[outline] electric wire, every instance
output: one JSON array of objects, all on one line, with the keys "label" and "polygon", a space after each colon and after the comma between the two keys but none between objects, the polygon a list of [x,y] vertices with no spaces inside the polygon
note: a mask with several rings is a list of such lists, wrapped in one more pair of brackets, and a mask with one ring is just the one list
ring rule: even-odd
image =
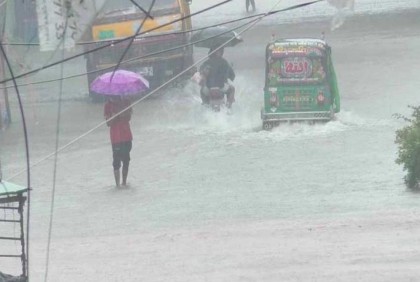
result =
[{"label": "electric wire", "polygon": [[[63,78],[60,81],[60,88],[59,107],[57,119],[56,140],[56,149],[54,153],[55,157],[54,172],[54,183],[53,196],[55,193],[56,173],[57,165],[58,153],[62,150],[89,134],[107,122],[107,121],[101,123],[89,131],[70,142],[64,146],[58,149],[59,132],[59,128],[61,112],[61,101],[63,89]],[[129,107],[121,111],[121,113],[127,109],[133,107],[160,89],[173,81],[193,67],[194,67],[203,61],[207,57],[204,57],[190,67],[179,74],[153,91],[147,95],[143,97]],[[245,32],[254,26],[265,17],[269,15],[267,14],[257,19],[250,22],[248,27],[238,33],[241,34]],[[50,242],[51,234],[53,218],[53,206],[54,202],[52,199],[52,203],[49,237],[49,244]],[[212,52],[217,52],[217,50],[228,44],[233,38],[227,42]],[[48,263],[47,268],[45,276],[45,281],[47,281],[48,269]],[[62,63],[61,70],[61,76],[63,76],[63,69],[64,67]],[[5,57],[6,55],[4,51],[3,46],[0,46]],[[16,91],[18,91],[16,81],[14,80],[16,87]],[[277,4],[273,7],[276,7],[281,0],[279,0]],[[47,253],[49,258],[49,247]],[[28,166],[28,173],[30,168]],[[29,160],[29,155],[27,159]],[[63,55],[64,57],[64,50]]]},{"label": "electric wire", "polygon": [[[144,17],[144,18],[139,26],[136,31],[133,38],[129,41],[129,43],[126,48],[125,48],[123,53],[117,63],[115,67],[111,76],[110,80],[111,82],[113,78],[116,70],[118,69],[121,63],[131,46],[134,41],[135,37],[138,36],[139,33],[143,27],[147,19],[147,17]],[[147,16],[148,15],[151,13],[151,12],[156,1],[157,0],[153,0],[148,10]]]},{"label": "electric wire", "polygon": [[[48,281],[49,268],[50,260],[50,253],[52,237],[52,233],[54,216],[55,201],[56,189],[57,178],[58,164],[58,152],[54,154],[53,175],[53,182],[50,207],[48,233],[45,268],[44,282]],[[59,88],[59,94],[57,114],[56,124],[55,141],[55,150],[57,151],[59,147],[60,133],[61,116],[61,112],[63,89],[63,85],[64,81],[60,79]],[[67,15],[62,36],[61,43],[56,47],[62,46],[62,56],[64,59],[65,53],[65,39],[68,22],[68,15]],[[64,64],[61,64],[60,69],[60,74],[62,78],[64,71]],[[69,12],[67,9],[67,13]]]},{"label": "electric wire", "polygon": [[[47,65],[41,67],[15,76],[15,80],[25,76],[33,74],[61,63],[66,62],[84,55],[103,49],[112,45],[120,44],[121,43],[129,40],[133,37],[129,37],[120,39],[108,44],[77,54],[56,62],[51,63]],[[139,33],[139,35],[154,31],[161,28],[172,24],[192,17],[205,12],[232,1],[233,0],[226,0],[224,1],[206,8],[196,12],[180,18],[158,26],[143,32]],[[0,81],[0,84],[11,81],[11,77]]]},{"label": "electric wire", "polygon": [[[29,282],[29,257],[30,219],[31,197],[31,190],[30,177],[27,177],[27,210],[26,233],[26,238],[22,236],[24,236],[24,224],[25,223],[21,222],[21,236],[27,240],[25,245],[25,239],[22,243],[21,241],[22,253],[21,261],[22,265],[22,275],[27,279],[25,280]],[[2,28],[1,33],[0,43],[1,45],[4,38],[7,18],[7,13],[4,16]],[[23,123],[25,140],[25,146],[29,143],[27,137],[26,127],[26,123],[22,106],[21,111]],[[10,65],[9,60],[3,46],[0,46],[2,49],[2,55],[4,55],[5,59],[8,63],[9,70],[13,78],[13,73]],[[30,167],[29,160],[29,150],[26,146],[27,159],[27,167]],[[18,97],[19,105],[21,107],[20,93],[16,92]],[[18,89],[16,81],[13,81],[17,91]],[[8,112],[7,115],[10,123],[10,112]],[[0,5],[7,4],[7,0]],[[13,231],[15,235],[16,229],[15,231],[16,225]],[[2,179],[2,176],[0,176],[0,183]],[[23,213],[23,209],[18,211]],[[30,176],[30,170],[27,175]],[[4,117],[0,116],[0,120]],[[1,175],[2,174],[1,167],[0,168]],[[13,221],[15,218],[13,213],[13,215]],[[6,98],[6,104],[8,103]]]},{"label": "electric wire", "polygon": [[[175,35],[189,33],[203,30],[221,25],[225,25],[257,17],[267,14],[269,16],[286,11],[291,9],[289,8],[294,8],[306,6],[318,2],[323,2],[327,0],[315,0],[315,1],[303,3],[304,4],[299,4],[283,9],[274,10],[267,13],[261,13],[247,16],[227,21],[222,22],[215,24],[188,30],[182,31],[177,31],[168,33],[160,34],[154,34],[141,36],[137,36],[136,39],[145,39],[149,38],[165,36],[170,35]],[[80,45],[99,44],[109,42],[114,42],[118,40],[125,39],[129,39],[134,36],[129,36],[124,38],[114,39],[106,39],[94,41],[85,41],[76,43],[76,45]],[[20,46],[24,45],[33,46],[39,46],[39,43],[27,43],[9,42],[4,44],[5,46],[9,45],[14,46]],[[146,31],[147,33],[150,31]]]},{"label": "electric wire", "polygon": [[[7,45],[16,46],[28,46],[28,48],[26,48],[24,57],[22,61],[27,61],[25,60],[27,56],[33,56],[29,51],[30,46],[38,46],[41,44],[37,43],[30,43],[35,40],[37,36],[37,35],[36,31],[32,36],[28,43],[19,43],[13,44],[7,43],[3,43],[4,46],[9,46]],[[59,47],[56,47],[49,58],[44,61],[49,62],[55,57],[55,56],[57,52],[58,48]],[[95,19],[100,12],[100,10],[96,10],[96,7],[95,10]],[[81,3],[85,0],[80,0],[80,4]],[[16,58],[14,59],[18,61],[18,59]],[[46,64],[45,63],[43,67],[45,67]],[[9,0],[4,0],[7,1]]]},{"label": "electric wire", "polygon": [[[147,98],[165,87],[198,65],[207,58],[207,56],[200,59],[192,65],[166,82],[155,89],[135,102],[131,104],[131,105],[115,115],[116,116],[122,113],[128,109],[133,107]],[[64,150],[93,132],[113,119],[113,117],[100,123],[96,126],[67,143],[59,148],[57,152],[53,152],[41,159],[34,163],[33,168],[48,159],[55,154]],[[241,34],[248,30],[265,17],[271,14],[269,13],[264,14],[258,18],[248,22],[243,25],[253,25],[241,31],[237,34]],[[309,2],[302,4],[292,6],[286,9],[288,10],[292,9],[293,6],[295,10],[296,9],[313,4],[324,0],[317,1]],[[11,177],[8,179],[12,179],[17,176],[24,172],[24,169]],[[232,40],[227,41],[224,45],[228,44],[228,43],[235,38],[230,39]],[[217,50],[213,51],[216,52]]]},{"label": "electric wire", "polygon": [[[175,35],[189,33],[203,30],[221,25],[225,25],[237,22],[262,16],[264,15],[267,16],[275,15],[275,14],[294,9],[299,8],[319,2],[323,2],[327,0],[316,0],[312,1],[294,5],[287,8],[271,11],[264,13],[255,14],[227,21],[222,22],[215,24],[188,30],[184,31],[177,31],[168,33],[160,34],[156,34],[146,35],[138,38],[143,39],[149,38],[158,37],[169,35]],[[81,45],[96,44],[107,42],[112,42],[117,39],[105,39],[98,41],[88,41],[78,42],[77,45]],[[20,44],[19,42],[15,44]],[[131,36],[126,38],[133,37]]]},{"label": "electric wire", "polygon": [[[4,16],[4,19],[2,23],[1,34],[0,39],[4,39],[3,38],[6,22],[6,16]],[[3,175],[2,169],[1,156],[1,146],[0,149],[0,182],[2,181]],[[0,130],[2,130],[3,119],[3,115],[1,107],[0,108]],[[8,0],[4,0],[0,5],[1,8],[4,4],[6,4]],[[0,141],[1,143],[1,139]]]},{"label": "electric wire", "polygon": [[[207,40],[212,39],[224,34],[224,33],[217,35],[201,40],[199,40],[182,45],[156,52],[129,59],[121,62],[121,64],[125,64],[130,62],[139,60],[171,51],[188,47]],[[25,86],[39,84],[55,82],[61,79],[69,79],[74,78],[85,75],[99,72],[114,68],[117,65],[113,64],[111,66],[90,71],[83,73],[68,76],[58,79],[53,79],[19,84],[19,86]],[[246,19],[254,18],[256,16],[249,16],[242,18],[233,20],[212,25],[192,30],[169,34],[179,34],[196,31],[202,30],[226,24],[237,22]],[[270,16],[274,14],[294,9],[300,8],[320,2],[324,1],[326,0],[315,0],[317,1],[308,2],[288,7],[288,8],[276,10],[277,11],[268,12],[266,16]],[[152,36],[141,37],[144,38],[163,36],[161,35],[150,35]],[[228,32],[235,30],[243,26],[241,25],[231,29]],[[3,87],[0,87],[0,89],[4,89],[14,87],[12,86],[7,86]],[[258,15],[261,16],[266,14],[263,13]]]},{"label": "electric wire", "polygon": [[[192,45],[218,37],[225,34],[249,24],[247,23],[241,25],[234,28],[230,29],[225,32],[218,34],[214,36],[199,40],[195,41],[182,45],[159,51],[136,57],[123,61],[122,64],[126,64],[127,63],[136,61],[157,55],[163,54],[172,51],[183,48],[188,47]],[[18,86],[25,86],[37,84],[41,84],[54,82],[58,81],[62,79],[69,79],[78,77],[83,76],[89,74],[100,72],[114,68],[117,64],[112,64],[111,66],[94,70],[91,71],[68,76],[58,79],[45,80],[41,81],[26,83],[21,84]],[[10,88],[10,86],[6,86],[8,87],[3,88]]]},{"label": "electric wire", "polygon": [[[232,23],[258,17],[268,13],[261,13],[238,18],[237,19],[221,22],[214,24],[192,29],[181,31],[177,31],[161,34],[148,34],[140,37],[137,35],[137,39],[143,39],[171,35],[175,35],[187,33],[194,32],[214,27],[221,25],[231,24]],[[97,44],[109,42],[113,42],[120,39],[128,39],[135,36],[133,35],[122,38],[116,39],[105,39],[93,41],[87,41],[77,42],[76,45],[82,45]],[[4,43],[4,45],[21,46],[21,45],[38,46],[41,44],[37,43],[28,43],[10,42],[8,43]],[[281,9],[269,12],[268,15],[273,15],[285,11],[285,9]],[[319,0],[313,2],[320,2],[326,0]]]},{"label": "electric wire", "polygon": [[153,20],[154,18],[155,17],[151,16],[150,11],[148,12],[142,7],[134,0],[128,0],[146,15],[146,18],[149,18]]},{"label": "electric wire", "polygon": [[[18,98],[22,119],[22,123],[24,128],[25,142],[26,151],[27,167],[28,197],[27,236],[27,246],[26,244],[27,258],[26,262],[27,266],[26,269],[26,273],[22,273],[26,276],[27,281],[29,281],[29,241],[30,205],[30,168],[29,147],[28,136],[25,117],[24,115],[23,104],[21,100],[19,89],[16,80],[17,76],[15,76],[9,60],[2,44],[0,41],[0,48],[3,55],[5,59],[11,75],[11,78],[5,82],[9,81],[13,81]],[[61,100],[63,89],[63,81],[61,78],[60,83],[60,97],[59,101],[57,121],[56,138],[56,144],[54,168],[53,185],[53,194],[51,203],[50,218],[50,222],[48,242],[46,263],[45,282],[48,278],[49,257],[51,240],[53,216],[55,192],[56,187],[57,164],[59,149],[58,150],[59,138],[59,128],[61,113]],[[63,58],[64,56],[64,44],[65,34],[67,26],[67,17],[64,31],[62,45],[63,43]],[[65,65],[61,64],[61,76],[63,76],[63,69]],[[39,69],[44,69],[48,66],[44,66]]]},{"label": "electric wire", "polygon": [[12,78],[13,84],[14,84],[20,110],[24,135],[25,145],[26,160],[27,184],[28,194],[27,201],[28,205],[27,212],[27,221],[26,244],[26,273],[23,273],[29,282],[29,243],[30,221],[30,213],[31,191],[31,181],[30,168],[31,168],[30,164],[29,145],[29,141],[26,122],[23,105],[21,97],[10,61],[1,42],[0,43],[0,48],[2,55],[4,58],[9,71]]},{"label": "electric wire", "polygon": [[[108,122],[131,107],[132,107],[160,90],[189,71],[208,57],[204,57],[199,60],[191,66],[169,80],[138,100],[130,106],[118,113],[113,117],[100,123],[96,126],[68,143],[60,148],[57,152],[60,152],[81,139],[88,135]],[[33,164],[33,167],[38,165],[56,154],[56,152],[53,152]],[[9,179],[13,179],[25,171],[23,170],[10,177]],[[226,33],[230,31],[227,31],[216,36],[217,37]],[[246,23],[243,25],[247,25],[251,23]],[[204,39],[208,41],[208,38]],[[250,21],[252,22],[256,20]]]}]

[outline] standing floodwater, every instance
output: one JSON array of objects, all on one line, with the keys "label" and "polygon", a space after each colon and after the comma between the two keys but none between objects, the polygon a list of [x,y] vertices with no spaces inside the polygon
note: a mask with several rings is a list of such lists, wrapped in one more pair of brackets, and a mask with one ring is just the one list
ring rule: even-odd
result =
[{"label": "standing floodwater", "polygon": [[[405,1],[411,10],[391,11],[398,1],[382,1],[390,7],[385,14],[377,14],[372,7],[380,2],[359,0],[355,4],[356,16],[348,17],[340,28],[331,33],[331,17],[323,17],[295,24],[290,21],[262,23],[243,35],[244,42],[233,48],[226,48],[224,57],[234,65],[236,91],[232,114],[215,113],[202,107],[198,86],[192,82],[181,88],[172,88],[135,106],[131,122],[134,137],[128,189],[118,190],[112,185],[113,179],[109,172],[111,160],[107,128],[102,127],[59,154],[56,206],[50,269],[51,281],[308,281],[415,281],[420,274],[418,260],[420,247],[417,239],[420,229],[418,195],[405,190],[402,168],[393,163],[396,157],[395,130],[404,124],[392,117],[394,113],[407,114],[407,104],[417,105],[420,101],[420,71],[419,4],[415,10],[416,1]],[[260,113],[263,102],[265,47],[272,35],[289,38],[320,37],[323,32],[333,51],[332,55],[341,96],[341,110],[336,120],[323,124],[298,123],[279,127],[270,132],[262,131]],[[33,281],[41,280],[51,191],[52,162],[46,161],[33,169],[32,249]],[[52,120],[56,118],[56,103],[27,103],[30,130],[32,158],[38,160],[52,151],[55,131]],[[64,104],[60,141],[65,144],[103,121],[103,105],[67,100]],[[14,125],[2,138],[2,167],[5,176],[18,171],[21,155],[18,128]],[[65,87],[70,94],[82,88],[79,80],[65,80]],[[215,11],[197,19],[197,25],[215,21]],[[242,15],[230,7],[219,11],[227,18]],[[66,64],[67,69],[84,71],[81,60]],[[193,0],[193,9],[204,7],[208,1]],[[207,55],[207,51],[195,48],[195,60]],[[263,1],[257,1],[258,10],[268,9]],[[35,98],[26,92],[26,102]],[[49,92],[42,91],[37,95],[54,95]],[[9,267],[10,263],[1,261],[0,266]],[[321,9],[312,7],[308,14]],[[294,14],[306,14],[304,10]]]}]

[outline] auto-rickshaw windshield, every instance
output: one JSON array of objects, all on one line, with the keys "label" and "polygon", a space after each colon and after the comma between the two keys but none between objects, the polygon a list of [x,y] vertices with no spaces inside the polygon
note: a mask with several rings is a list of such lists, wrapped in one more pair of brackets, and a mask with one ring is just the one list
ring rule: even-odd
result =
[{"label": "auto-rickshaw windshield", "polygon": [[296,55],[277,57],[278,56],[269,55],[267,63],[267,86],[277,86],[281,84],[300,83],[310,84],[313,83],[320,83],[325,81],[326,78],[325,57],[320,57],[296,56]]},{"label": "auto-rickshaw windshield", "polygon": [[[107,15],[111,13],[118,12],[134,10],[138,9],[131,1],[127,0],[107,0],[103,8],[102,13],[103,15]],[[165,9],[178,8],[178,0],[159,0],[155,2],[152,11],[160,10]],[[153,1],[151,0],[145,0],[136,2],[145,10],[148,11]]]}]

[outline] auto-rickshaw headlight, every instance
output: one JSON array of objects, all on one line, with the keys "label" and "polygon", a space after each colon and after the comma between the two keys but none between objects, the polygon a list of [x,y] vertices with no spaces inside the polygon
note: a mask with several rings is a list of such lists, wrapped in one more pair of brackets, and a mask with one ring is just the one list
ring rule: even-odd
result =
[{"label": "auto-rickshaw headlight", "polygon": [[324,104],[325,102],[325,97],[323,92],[321,90],[319,93],[318,91],[317,100],[317,104],[320,105]]}]

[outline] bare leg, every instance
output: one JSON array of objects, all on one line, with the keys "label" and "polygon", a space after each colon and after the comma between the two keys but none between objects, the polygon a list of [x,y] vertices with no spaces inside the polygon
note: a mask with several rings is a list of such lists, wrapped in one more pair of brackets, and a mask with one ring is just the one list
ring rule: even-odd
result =
[{"label": "bare leg", "polygon": [[114,170],[114,175],[116,186],[119,187],[120,185],[120,170],[118,169],[119,170]]},{"label": "bare leg", "polygon": [[249,12],[249,7],[250,3],[248,2],[251,0],[246,0],[246,11]]},{"label": "bare leg", "polygon": [[253,10],[254,12],[256,9],[256,8],[254,0],[250,0]]},{"label": "bare leg", "polygon": [[123,164],[122,173],[122,185],[125,186],[127,185],[127,180],[128,172],[129,164],[128,162]]}]

